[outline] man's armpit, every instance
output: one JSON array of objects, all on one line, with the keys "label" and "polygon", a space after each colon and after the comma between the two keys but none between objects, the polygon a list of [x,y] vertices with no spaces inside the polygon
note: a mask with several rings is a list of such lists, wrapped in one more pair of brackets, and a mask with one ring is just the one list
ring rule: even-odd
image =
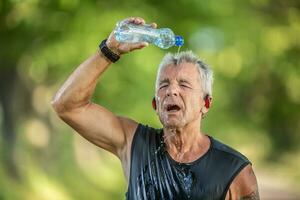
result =
[{"label": "man's armpit", "polygon": [[252,192],[248,195],[244,196],[239,199],[241,200],[260,200],[259,193],[257,190]]}]

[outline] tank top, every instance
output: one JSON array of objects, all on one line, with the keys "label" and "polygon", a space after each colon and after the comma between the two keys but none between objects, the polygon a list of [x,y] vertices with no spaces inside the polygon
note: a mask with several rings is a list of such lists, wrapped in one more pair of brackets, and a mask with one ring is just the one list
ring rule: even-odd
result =
[{"label": "tank top", "polygon": [[217,200],[224,199],[231,183],[236,176],[246,165],[251,164],[249,160],[239,152],[209,136],[210,142],[210,146],[207,152],[202,156],[196,160],[190,163],[179,163],[172,159],[166,150],[163,140],[163,129],[156,129],[140,124],[139,124],[133,138],[131,150],[131,161],[130,174],[128,188],[126,195],[126,200],[183,200],[187,199],[198,200]]}]

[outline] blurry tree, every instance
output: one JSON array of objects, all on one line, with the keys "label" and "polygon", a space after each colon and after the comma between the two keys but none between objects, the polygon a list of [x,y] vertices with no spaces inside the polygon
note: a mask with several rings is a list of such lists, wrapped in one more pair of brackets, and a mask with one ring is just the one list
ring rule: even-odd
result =
[{"label": "blurry tree", "polygon": [[[241,105],[245,104],[245,110],[235,110],[236,115],[241,118],[248,120],[255,125],[263,128],[270,139],[272,145],[269,157],[274,160],[280,159],[280,154],[297,150],[300,139],[300,95],[299,91],[300,81],[300,61],[298,58],[300,51],[300,42],[299,38],[300,30],[300,1],[294,1],[274,0],[276,1],[251,1],[245,4],[251,13],[248,17],[253,17],[250,23],[238,27],[237,35],[241,33],[251,41],[255,44],[255,53],[247,56],[252,59],[250,65],[241,78],[245,80],[243,76],[247,76],[247,82],[236,80],[238,84],[236,89],[231,107],[234,108],[234,105]],[[241,29],[248,31],[252,34],[239,30]]]}]

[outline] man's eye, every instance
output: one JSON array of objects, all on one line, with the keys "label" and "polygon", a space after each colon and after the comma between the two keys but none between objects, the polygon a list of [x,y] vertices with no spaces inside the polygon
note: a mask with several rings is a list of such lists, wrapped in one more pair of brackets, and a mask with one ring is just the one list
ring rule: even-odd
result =
[{"label": "man's eye", "polygon": [[160,89],[167,87],[167,85],[162,85],[161,84]]},{"label": "man's eye", "polygon": [[180,85],[181,87],[190,88],[188,85],[183,84]]}]

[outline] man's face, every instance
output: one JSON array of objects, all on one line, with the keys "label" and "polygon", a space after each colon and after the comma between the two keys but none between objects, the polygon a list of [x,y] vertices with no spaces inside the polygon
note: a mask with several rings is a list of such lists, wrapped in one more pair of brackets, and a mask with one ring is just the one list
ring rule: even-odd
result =
[{"label": "man's face", "polygon": [[166,127],[183,127],[188,124],[201,118],[201,110],[204,106],[203,95],[203,91],[201,86],[199,73],[196,65],[190,63],[184,62],[177,66],[171,65],[166,66],[162,68],[159,75],[158,80],[156,91],[157,115],[158,113],[161,123]]}]

